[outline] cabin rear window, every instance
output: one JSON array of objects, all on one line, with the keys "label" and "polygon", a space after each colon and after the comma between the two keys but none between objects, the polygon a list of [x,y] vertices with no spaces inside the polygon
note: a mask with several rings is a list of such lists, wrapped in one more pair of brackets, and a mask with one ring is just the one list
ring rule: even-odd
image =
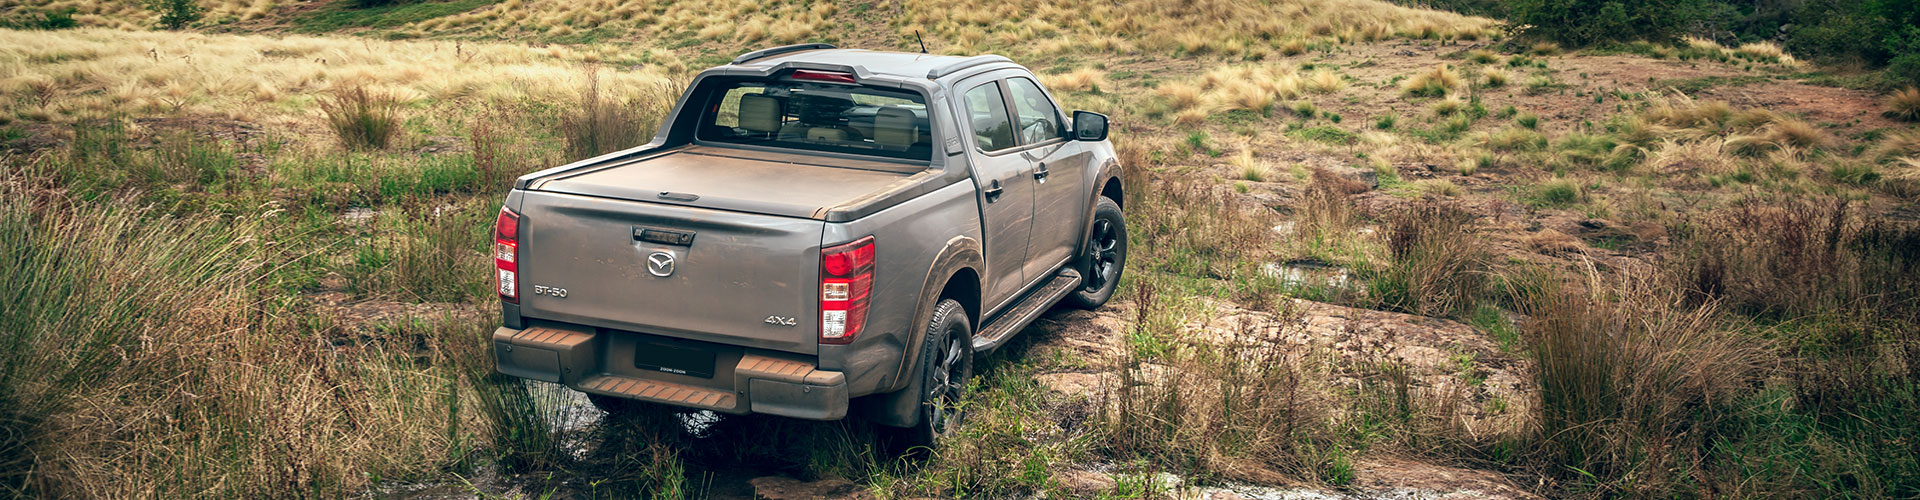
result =
[{"label": "cabin rear window", "polygon": [[709,95],[713,96],[700,123],[699,138],[704,141],[754,145],[877,156],[929,162],[932,148],[927,105],[920,94],[895,90],[846,85],[781,81],[742,81],[724,84]]}]

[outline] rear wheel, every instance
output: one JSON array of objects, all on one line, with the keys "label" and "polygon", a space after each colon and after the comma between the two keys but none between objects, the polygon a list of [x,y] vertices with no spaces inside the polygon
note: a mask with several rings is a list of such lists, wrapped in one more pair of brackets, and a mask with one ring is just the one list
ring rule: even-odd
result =
[{"label": "rear wheel", "polygon": [[956,300],[944,299],[938,303],[930,322],[920,359],[922,381],[916,426],[900,429],[908,446],[932,446],[939,440],[951,434],[962,422],[964,415],[961,406],[972,370],[973,352],[971,341],[971,327],[964,308]]},{"label": "rear wheel", "polygon": [[1117,202],[1104,196],[1097,200],[1087,243],[1081,259],[1084,278],[1081,289],[1067,296],[1065,301],[1075,307],[1092,310],[1099,308],[1111,299],[1123,270],[1126,257],[1127,234],[1123,214]]}]

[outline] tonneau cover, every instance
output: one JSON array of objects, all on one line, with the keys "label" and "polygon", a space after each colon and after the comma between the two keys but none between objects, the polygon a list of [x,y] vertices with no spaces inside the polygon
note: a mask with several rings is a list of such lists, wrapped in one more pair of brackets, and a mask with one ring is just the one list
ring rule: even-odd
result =
[{"label": "tonneau cover", "polygon": [[828,210],[905,186],[914,174],[928,170],[926,165],[705,146],[686,146],[651,156],[572,171],[533,183],[534,190],[654,203],[672,204],[771,215],[824,220]]}]

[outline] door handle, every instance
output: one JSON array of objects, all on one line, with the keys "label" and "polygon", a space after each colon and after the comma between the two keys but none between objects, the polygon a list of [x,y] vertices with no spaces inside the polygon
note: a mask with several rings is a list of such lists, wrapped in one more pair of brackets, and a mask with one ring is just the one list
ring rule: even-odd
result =
[{"label": "door handle", "polygon": [[1005,191],[997,179],[992,181],[990,185],[983,193],[988,203],[992,203],[998,200]]},{"label": "door handle", "polygon": [[1050,174],[1045,163],[1039,163],[1036,170],[1033,174],[1033,177],[1037,180],[1045,180]]}]

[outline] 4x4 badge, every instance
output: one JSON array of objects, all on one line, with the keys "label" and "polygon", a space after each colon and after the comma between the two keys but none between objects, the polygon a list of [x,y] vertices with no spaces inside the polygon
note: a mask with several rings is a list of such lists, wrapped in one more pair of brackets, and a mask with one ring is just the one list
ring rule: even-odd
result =
[{"label": "4x4 badge", "polygon": [[675,258],[671,253],[663,252],[655,252],[647,257],[647,261],[648,271],[653,275],[659,277],[666,277],[672,275],[675,269]]}]

